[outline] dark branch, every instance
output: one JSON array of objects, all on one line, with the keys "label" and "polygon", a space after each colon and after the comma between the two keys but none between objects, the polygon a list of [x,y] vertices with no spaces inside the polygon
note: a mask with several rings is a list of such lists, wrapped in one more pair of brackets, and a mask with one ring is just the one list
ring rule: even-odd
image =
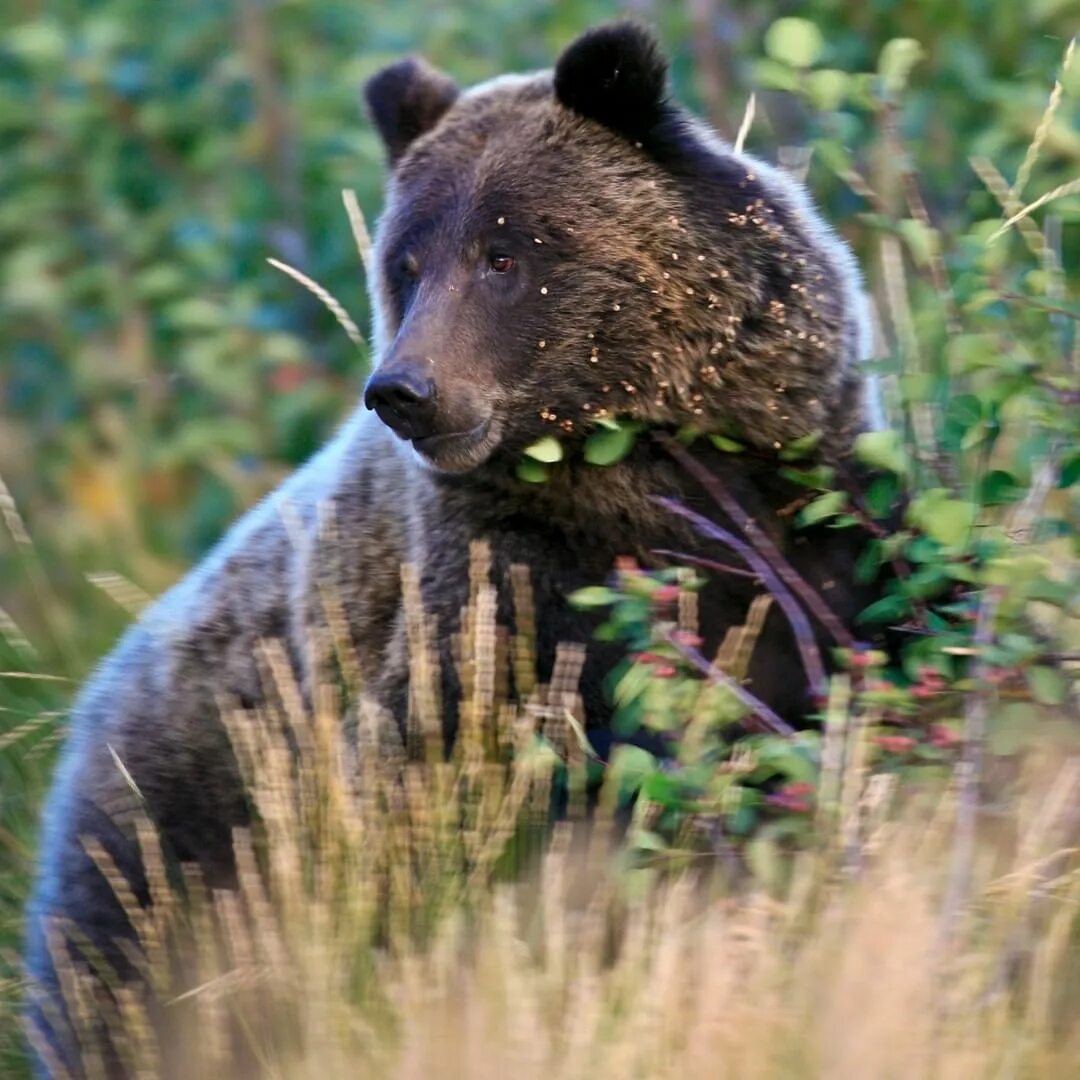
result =
[{"label": "dark branch", "polygon": [[656,496],[655,501],[670,512],[691,522],[700,533],[731,548],[750,566],[779,604],[791,625],[811,688],[817,694],[823,693],[826,685],[826,675],[814,634],[806,614],[763,556],[747,543],[720,526],[671,498]]},{"label": "dark branch", "polygon": [[780,578],[802,601],[808,609],[839,645],[849,649],[857,646],[854,637],[818,594],[789,563],[771,539],[742,508],[719,479],[697,460],[675,439],[663,432],[654,432],[653,436],[703,487],[727,516],[731,519]]}]

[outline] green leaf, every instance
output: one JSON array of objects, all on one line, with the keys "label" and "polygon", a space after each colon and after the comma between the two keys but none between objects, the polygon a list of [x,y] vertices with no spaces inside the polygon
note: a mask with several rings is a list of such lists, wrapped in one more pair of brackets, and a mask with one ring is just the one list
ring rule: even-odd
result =
[{"label": "green leaf", "polygon": [[754,82],[763,89],[780,90],[793,93],[797,92],[799,83],[797,73],[786,63],[764,58],[759,58],[753,64]]},{"label": "green leaf", "polygon": [[870,605],[857,616],[857,623],[887,623],[904,619],[909,613],[911,609],[910,601],[905,597],[898,595],[891,595],[882,598]]},{"label": "green leaf", "polygon": [[668,809],[688,809],[693,806],[693,802],[684,797],[679,785],[673,776],[657,769],[647,777],[641,785],[640,790],[641,796]]},{"label": "green leaf", "polygon": [[782,461],[796,461],[804,459],[817,447],[823,436],[823,432],[815,431],[795,440],[781,449],[778,455]]},{"label": "green leaf", "polygon": [[788,781],[810,783],[816,785],[819,778],[817,765],[808,747],[804,744],[773,736],[765,736],[756,743],[754,756],[759,766],[766,766],[784,775]]},{"label": "green leaf", "polygon": [[1067,488],[1080,481],[1080,450],[1067,459],[1063,464],[1057,486],[1060,488]]},{"label": "green leaf", "polygon": [[807,68],[812,66],[823,52],[824,42],[822,34],[813,23],[805,19],[789,17],[777,20],[769,28],[765,35],[764,44],[766,53],[775,60],[783,62],[794,68]]},{"label": "green leaf", "polygon": [[908,470],[908,461],[906,451],[900,434],[892,430],[863,432],[856,439],[853,446],[853,452],[858,459],[870,467],[881,469],[899,476],[905,475]]},{"label": "green leaf", "polygon": [[806,527],[835,516],[847,506],[848,496],[846,492],[840,491],[832,491],[820,496],[799,511],[796,520],[798,525]]},{"label": "green leaf", "polygon": [[884,553],[883,546],[879,540],[871,539],[856,560],[854,568],[854,579],[861,584],[868,584],[876,578],[884,560]]},{"label": "green leaf", "polygon": [[949,371],[955,374],[965,374],[981,368],[992,368],[1000,365],[1001,351],[997,336],[989,334],[959,334],[950,339],[947,346],[947,363]]},{"label": "green leaf", "polygon": [[884,473],[877,476],[866,491],[865,500],[867,508],[873,517],[880,520],[888,517],[895,512],[901,495],[900,484],[896,475],[892,473]]},{"label": "green leaf", "polygon": [[983,505],[1001,505],[1015,502],[1024,496],[1026,492],[1024,487],[1019,484],[1011,473],[1003,470],[991,470],[983,479],[980,485],[980,500]]},{"label": "green leaf", "polygon": [[666,840],[656,832],[639,828],[635,828],[628,838],[628,842],[633,849],[650,852],[663,853],[667,851],[669,846]]},{"label": "green leaf", "polygon": [[1045,555],[1036,551],[1025,550],[1017,546],[1008,554],[986,560],[984,574],[985,584],[1002,585],[1012,588],[1040,580],[1045,578],[1052,565]]},{"label": "green leaf", "polygon": [[826,490],[830,488],[835,479],[835,468],[825,465],[818,465],[808,469],[798,469],[787,466],[780,468],[780,474],[783,478],[801,486],[818,490]]},{"label": "green leaf", "polygon": [[945,489],[930,489],[914,499],[908,508],[908,519],[928,536],[948,548],[962,548],[969,538],[979,509],[975,503],[951,498]]},{"label": "green leaf", "polygon": [[554,463],[563,459],[563,446],[554,436],[545,436],[529,446],[523,451],[526,456],[540,462],[547,463]]},{"label": "green leaf", "polygon": [[879,56],[878,71],[882,79],[886,92],[891,95],[899,93],[906,85],[912,69],[925,54],[922,46],[917,40],[910,38],[896,38],[887,42]]},{"label": "green leaf", "polygon": [[516,474],[519,479],[531,483],[543,483],[547,481],[549,476],[547,468],[542,462],[527,459],[518,463],[516,467]]},{"label": "green leaf", "polygon": [[590,434],[585,443],[584,456],[588,463],[598,466],[608,466],[616,463],[626,457],[633,448],[640,427],[635,424],[621,424],[614,429],[604,430]]},{"label": "green leaf", "polygon": [[616,705],[623,706],[641,697],[648,689],[651,683],[656,682],[649,665],[642,663],[633,663],[626,670],[619,679],[612,695],[612,699]]},{"label": "green leaf", "polygon": [[602,586],[587,586],[569,594],[568,599],[571,605],[580,610],[585,610],[608,606],[619,600],[621,594],[613,589]]},{"label": "green leaf", "polygon": [[742,453],[745,449],[744,445],[723,435],[717,434],[711,434],[709,438],[715,448],[727,453]]},{"label": "green leaf", "polygon": [[745,836],[750,834],[757,823],[759,816],[759,810],[754,803],[744,799],[738,808],[729,813],[726,822],[726,829],[732,836]]},{"label": "green leaf", "polygon": [[962,394],[954,397],[950,400],[946,412],[946,418],[949,424],[962,433],[981,422],[984,415],[983,404],[979,397],[973,394]]},{"label": "green leaf", "polygon": [[899,223],[898,228],[899,233],[906,243],[916,265],[922,267],[928,266],[940,251],[940,240],[938,232],[923,222],[916,219],[905,219]]},{"label": "green leaf", "polygon": [[1080,600],[1080,589],[1075,582],[1063,582],[1042,577],[1029,583],[1025,589],[1024,594],[1027,600],[1042,602],[1062,608],[1070,608]]},{"label": "green leaf", "polygon": [[1026,680],[1033,697],[1040,703],[1050,705],[1061,705],[1067,700],[1069,685],[1068,680],[1062,671],[1056,668],[1047,666],[1032,666],[1025,671]]},{"label": "green leaf", "polygon": [[833,69],[826,69],[810,73],[806,81],[807,90],[815,108],[825,112],[830,112],[839,108],[848,92],[849,76],[845,72]]},{"label": "green leaf", "polygon": [[67,46],[65,35],[61,25],[53,19],[40,19],[11,28],[4,34],[3,44],[6,49],[29,63],[51,64],[62,60],[66,54]]},{"label": "green leaf", "polygon": [[903,595],[913,599],[928,599],[941,594],[952,584],[953,579],[948,570],[941,566],[930,564],[919,569],[900,581],[899,586]]},{"label": "green leaf", "polygon": [[611,757],[609,768],[609,774],[621,794],[631,794],[637,791],[647,778],[658,770],[657,758],[640,747],[620,743],[615,749]]}]

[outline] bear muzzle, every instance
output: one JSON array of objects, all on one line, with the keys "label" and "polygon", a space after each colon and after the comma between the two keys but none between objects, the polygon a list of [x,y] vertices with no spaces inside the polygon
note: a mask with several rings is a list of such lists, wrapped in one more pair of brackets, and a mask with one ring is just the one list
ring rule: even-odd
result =
[{"label": "bear muzzle", "polygon": [[364,403],[367,409],[375,411],[381,421],[400,437],[412,440],[428,438],[436,434],[437,398],[436,385],[433,378],[421,372],[413,365],[395,365],[378,369],[368,381],[364,395]]},{"label": "bear muzzle", "polygon": [[378,368],[368,381],[364,395],[365,408],[375,412],[383,423],[402,439],[410,441],[414,449],[427,464],[440,471],[453,472],[467,471],[486,460],[499,442],[501,427],[495,420],[492,410],[483,408],[468,394],[439,394],[436,380],[428,375],[421,364],[402,360],[392,360]]}]

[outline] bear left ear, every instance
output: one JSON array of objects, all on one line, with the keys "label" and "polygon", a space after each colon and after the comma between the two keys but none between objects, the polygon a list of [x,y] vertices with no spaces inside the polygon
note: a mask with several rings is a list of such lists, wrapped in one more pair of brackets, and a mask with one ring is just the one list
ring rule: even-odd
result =
[{"label": "bear left ear", "polygon": [[368,80],[363,91],[369,112],[386,146],[391,166],[397,161],[414,140],[434,127],[458,97],[460,90],[454,81],[418,57],[411,57],[381,69]]},{"label": "bear left ear", "polygon": [[554,84],[556,98],[562,104],[580,115],[596,121],[619,134],[634,140],[645,138],[661,118],[666,99],[667,62],[654,35],[641,24],[624,21],[601,26],[582,35],[563,52],[555,67]]}]

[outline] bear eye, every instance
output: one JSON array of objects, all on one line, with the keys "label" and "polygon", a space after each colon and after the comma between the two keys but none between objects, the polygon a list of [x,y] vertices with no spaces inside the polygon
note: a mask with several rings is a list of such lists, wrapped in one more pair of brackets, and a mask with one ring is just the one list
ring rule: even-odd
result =
[{"label": "bear eye", "polygon": [[503,254],[493,254],[489,259],[489,264],[490,268],[494,273],[503,274],[510,272],[515,267],[515,259],[511,256]]},{"label": "bear eye", "polygon": [[400,259],[400,268],[403,275],[414,280],[419,277],[419,264],[415,255],[411,253],[407,253]]}]

